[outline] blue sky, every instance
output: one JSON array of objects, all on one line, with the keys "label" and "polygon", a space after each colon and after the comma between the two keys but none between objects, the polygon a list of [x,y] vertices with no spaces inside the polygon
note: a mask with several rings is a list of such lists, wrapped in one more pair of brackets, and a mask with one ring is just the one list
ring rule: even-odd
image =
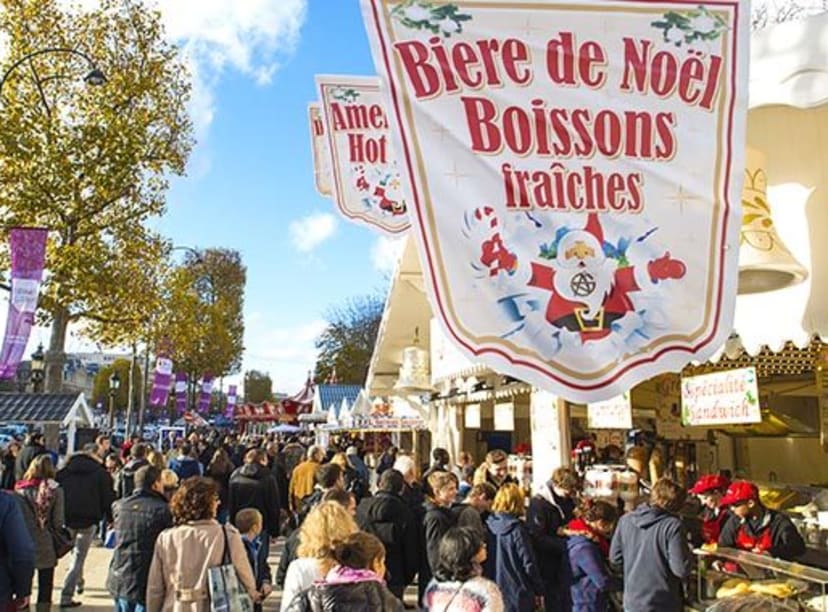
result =
[{"label": "blue sky", "polygon": [[245,312],[247,325],[245,367],[269,371],[279,390],[294,392],[313,363],[313,337],[321,330],[326,309],[348,297],[385,288],[388,265],[393,265],[392,255],[377,263],[371,253],[394,251],[378,235],[335,216],[332,203],[315,192],[307,122],[307,103],[316,99],[315,73],[371,75],[374,71],[357,1],[313,0],[305,4],[302,25],[293,41],[277,52],[278,67],[268,83],[259,83],[251,75],[230,67],[213,76],[213,115],[208,127],[198,127],[200,142],[191,160],[189,177],[175,182],[169,198],[169,211],[158,227],[178,244],[202,247],[223,246],[239,249],[248,268]]},{"label": "blue sky", "polygon": [[[244,368],[269,371],[277,391],[298,392],[314,362],[314,339],[323,328],[325,310],[349,297],[385,289],[396,251],[395,243],[335,215],[333,204],[315,193],[306,104],[317,98],[314,76],[319,73],[369,75],[375,74],[357,0],[157,0],[170,39],[179,44],[195,79],[191,110],[199,143],[191,156],[187,177],[175,180],[168,198],[168,213],[152,224],[177,245],[196,247],[227,247],[240,250],[248,270],[245,310],[246,323]],[[27,352],[48,341],[48,330],[36,329]],[[93,347],[75,336],[68,341],[67,350],[87,350]],[[86,6],[95,6],[98,0],[82,0]]]}]

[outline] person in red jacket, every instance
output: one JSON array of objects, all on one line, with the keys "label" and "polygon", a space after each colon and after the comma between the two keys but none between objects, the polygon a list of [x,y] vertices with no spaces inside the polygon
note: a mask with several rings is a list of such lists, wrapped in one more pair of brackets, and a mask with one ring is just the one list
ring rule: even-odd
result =
[{"label": "person in red jacket", "polygon": [[689,493],[698,497],[702,505],[701,519],[702,523],[701,532],[703,544],[713,544],[718,542],[719,536],[725,524],[732,515],[726,507],[721,507],[720,503],[731,482],[725,476],[709,474],[701,477],[689,491]]},{"label": "person in red jacket", "polygon": [[736,548],[755,553],[764,554],[790,561],[802,555],[806,550],[805,543],[790,519],[784,514],[765,508],[759,498],[758,488],[752,483],[745,481],[735,481],[730,486],[719,504],[723,507],[729,508],[734,516],[723,526],[718,543],[720,547]]}]

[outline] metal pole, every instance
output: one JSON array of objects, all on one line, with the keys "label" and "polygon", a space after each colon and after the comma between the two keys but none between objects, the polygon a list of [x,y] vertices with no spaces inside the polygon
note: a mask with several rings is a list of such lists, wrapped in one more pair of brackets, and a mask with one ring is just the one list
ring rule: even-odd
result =
[{"label": "metal pole", "polygon": [[143,438],[144,422],[148,392],[148,372],[150,359],[149,356],[149,340],[146,340],[143,378],[143,384],[139,407],[138,428],[138,432]]}]

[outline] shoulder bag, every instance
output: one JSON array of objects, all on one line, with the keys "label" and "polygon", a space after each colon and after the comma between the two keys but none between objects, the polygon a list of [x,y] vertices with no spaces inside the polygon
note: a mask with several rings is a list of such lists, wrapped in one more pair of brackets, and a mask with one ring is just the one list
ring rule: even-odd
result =
[{"label": "shoulder bag", "polygon": [[209,568],[208,573],[208,582],[211,612],[253,612],[253,603],[245,588],[241,584],[231,558],[226,528],[221,526],[224,542],[224,548],[221,565]]}]

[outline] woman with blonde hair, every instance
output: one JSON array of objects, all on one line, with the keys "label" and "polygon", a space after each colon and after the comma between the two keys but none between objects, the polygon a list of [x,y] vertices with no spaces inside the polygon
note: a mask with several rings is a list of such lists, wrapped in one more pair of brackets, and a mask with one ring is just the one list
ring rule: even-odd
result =
[{"label": "woman with blonde hair", "polygon": [[319,504],[311,510],[300,528],[299,538],[300,542],[297,552],[297,557],[288,567],[285,578],[280,609],[284,612],[289,610],[294,599],[317,580],[321,580],[336,563],[334,555],[337,545],[359,530],[351,514],[340,504],[334,501],[326,501]]},{"label": "woman with blonde hair", "polygon": [[56,473],[49,454],[41,454],[34,458],[21,479],[14,484],[25,523],[35,545],[35,565],[38,577],[38,593],[36,610],[49,609],[53,590],[54,574],[58,561],[51,532],[64,527],[64,491],[55,479]]},{"label": "woman with blonde hair", "polygon": [[245,548],[237,529],[231,525],[220,525],[215,519],[219,501],[218,493],[214,481],[203,477],[191,477],[183,482],[172,498],[170,508],[175,526],[162,532],[156,541],[147,583],[146,608],[148,612],[207,612],[210,608],[208,588],[208,577],[209,569],[223,564],[226,550],[241,584],[255,603],[261,600]]},{"label": "woman with blonde hair", "polygon": [[179,477],[173,470],[166,468],[162,469],[160,478],[164,491],[164,497],[169,501],[171,500],[174,494],[179,487]]},{"label": "woman with blonde hair", "polygon": [[502,593],[506,612],[531,612],[537,608],[536,604],[543,594],[545,589],[534,554],[529,533],[522,519],[525,511],[525,497],[521,488],[516,484],[508,483],[502,486],[497,493],[492,508],[492,514],[486,521],[488,532],[488,555],[484,566],[484,575],[495,581]]}]

